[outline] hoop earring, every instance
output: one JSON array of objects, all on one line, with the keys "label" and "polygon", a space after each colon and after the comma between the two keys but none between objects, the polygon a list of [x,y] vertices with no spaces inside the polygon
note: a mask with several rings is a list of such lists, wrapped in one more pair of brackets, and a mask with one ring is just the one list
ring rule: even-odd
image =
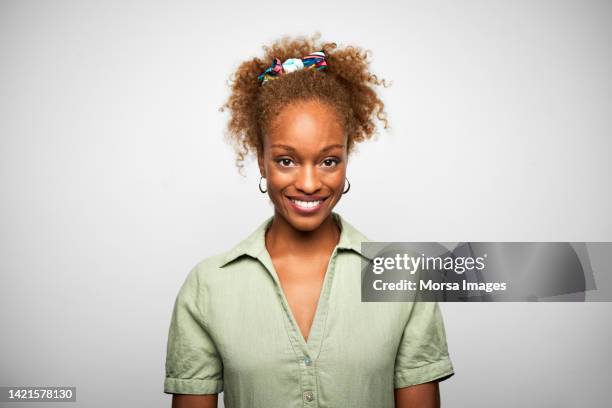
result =
[{"label": "hoop earring", "polygon": [[348,187],[344,192],[343,190],[343,194],[345,194],[349,191],[351,186],[349,181],[348,178],[345,178],[348,183]]},{"label": "hoop earring", "polygon": [[263,190],[261,184],[262,179],[265,179],[261,176],[260,175],[259,185],[259,189],[261,193],[266,193],[267,191],[267,181],[266,184],[266,190]]}]

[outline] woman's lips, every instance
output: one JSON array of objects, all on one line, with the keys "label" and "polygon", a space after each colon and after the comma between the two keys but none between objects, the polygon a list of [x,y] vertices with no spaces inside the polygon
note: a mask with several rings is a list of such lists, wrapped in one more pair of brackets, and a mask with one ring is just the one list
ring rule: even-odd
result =
[{"label": "woman's lips", "polygon": [[296,211],[303,214],[309,214],[313,213],[317,211],[321,208],[323,203],[328,197],[323,198],[318,200],[311,200],[307,201],[299,200],[288,197],[287,198],[292,208]]}]

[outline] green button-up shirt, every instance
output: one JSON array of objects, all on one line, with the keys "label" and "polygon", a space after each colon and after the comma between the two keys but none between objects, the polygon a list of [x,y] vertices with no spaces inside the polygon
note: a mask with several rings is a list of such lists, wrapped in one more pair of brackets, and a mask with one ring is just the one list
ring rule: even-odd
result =
[{"label": "green button-up shirt", "polygon": [[265,243],[265,233],[274,217],[270,217],[249,236],[229,251],[201,260],[188,274],[176,298],[168,338],[164,392],[180,394],[209,394],[223,392],[225,408],[315,408],[390,408],[394,407],[394,389],[446,378],[455,373],[448,353],[443,321],[437,302],[361,302],[361,241],[370,241],[338,214],[331,212],[341,230],[340,238],[330,258],[314,319],[306,342],[289,307]]}]

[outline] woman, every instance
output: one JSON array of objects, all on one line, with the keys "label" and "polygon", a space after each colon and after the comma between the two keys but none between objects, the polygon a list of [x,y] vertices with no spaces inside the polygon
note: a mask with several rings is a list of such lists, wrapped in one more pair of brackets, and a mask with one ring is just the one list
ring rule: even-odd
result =
[{"label": "woman", "polygon": [[367,54],[357,47],[338,48],[334,43],[319,44],[317,38],[283,38],[266,49],[265,57],[242,62],[234,77],[231,96],[223,107],[230,110],[229,135],[237,147],[239,169],[245,156],[252,152],[257,156],[261,176],[259,190],[268,195],[274,206],[274,215],[263,222],[253,233],[229,251],[200,261],[189,273],[177,297],[169,331],[164,392],[173,394],[173,407],[217,407],[217,393],[223,391],[226,408],[321,407],[377,408],[382,407],[439,407],[438,381],[453,375],[442,318],[437,303],[360,302],[362,243],[368,239],[332,209],[351,188],[346,175],[348,157],[356,143],[371,137],[375,130],[374,117],[386,123],[384,105],[371,86],[385,84],[369,72]]}]

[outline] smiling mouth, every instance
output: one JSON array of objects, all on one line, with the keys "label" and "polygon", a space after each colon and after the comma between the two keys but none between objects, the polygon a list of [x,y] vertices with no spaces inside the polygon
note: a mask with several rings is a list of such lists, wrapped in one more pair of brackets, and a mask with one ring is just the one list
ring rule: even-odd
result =
[{"label": "smiling mouth", "polygon": [[296,207],[303,210],[313,210],[319,207],[324,201],[328,199],[328,197],[322,198],[324,199],[314,200],[309,200],[307,201],[303,200],[299,200],[289,197],[287,197],[294,205]]}]

